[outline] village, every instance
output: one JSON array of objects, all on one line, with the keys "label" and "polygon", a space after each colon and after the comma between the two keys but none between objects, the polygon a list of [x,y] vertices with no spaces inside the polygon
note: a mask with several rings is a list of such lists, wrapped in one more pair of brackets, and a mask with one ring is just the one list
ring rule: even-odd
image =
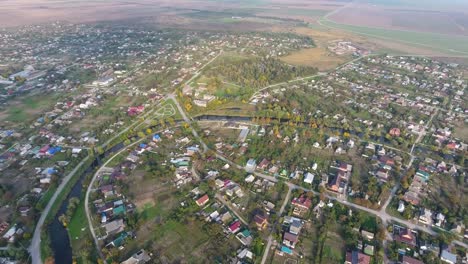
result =
[{"label": "village", "polygon": [[[466,197],[466,100],[464,95],[468,85],[464,66],[413,56],[374,55],[346,41],[336,40],[327,48],[338,55],[352,54],[357,58],[327,73],[311,67],[291,67],[276,60],[294,50],[314,47],[311,39],[294,34],[205,32],[177,30],[150,30],[120,27],[65,24],[57,22],[43,28],[26,27],[16,32],[2,32],[0,40],[1,64],[10,66],[1,68],[0,151],[1,192],[0,215],[1,255],[22,262],[40,244],[49,243],[45,258],[54,258],[49,235],[39,229],[56,219],[67,233],[75,261],[103,259],[115,263],[150,263],[156,259],[163,262],[246,263],[462,263],[467,261]],[[24,40],[20,38],[37,30],[55,37]],[[76,185],[82,190],[78,196],[70,197],[63,191]],[[67,61],[59,59],[53,49],[69,55]],[[260,74],[249,67],[273,68]],[[62,214],[56,214],[63,201],[67,201]]]}]

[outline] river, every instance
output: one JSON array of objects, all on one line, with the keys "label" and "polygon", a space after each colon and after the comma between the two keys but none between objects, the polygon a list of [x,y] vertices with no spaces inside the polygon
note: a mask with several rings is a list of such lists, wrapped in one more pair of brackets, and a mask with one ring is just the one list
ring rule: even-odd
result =
[{"label": "river", "polygon": [[95,158],[93,162],[85,171],[80,177],[80,178],[72,188],[70,192],[62,203],[57,214],[54,219],[49,225],[47,229],[48,230],[51,242],[51,247],[54,253],[55,263],[64,264],[71,264],[73,261],[73,254],[71,246],[70,241],[69,235],[67,230],[58,219],[60,215],[65,214],[68,206],[69,200],[74,197],[81,199],[83,191],[83,182],[87,175],[94,173],[95,169],[101,165],[101,160],[109,155],[122,149],[125,146],[121,143],[120,143],[110,149],[105,153]]}]

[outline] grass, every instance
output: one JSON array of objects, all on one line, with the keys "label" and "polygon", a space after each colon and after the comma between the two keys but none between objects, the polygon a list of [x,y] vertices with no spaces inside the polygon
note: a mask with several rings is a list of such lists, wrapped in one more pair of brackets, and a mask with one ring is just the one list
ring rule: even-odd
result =
[{"label": "grass", "polygon": [[81,201],[71,219],[69,224],[68,225],[68,231],[72,242],[72,246],[74,249],[73,245],[77,243],[77,239],[81,238],[82,237],[84,232],[82,230],[87,228],[88,226],[88,222],[85,213],[84,201]]},{"label": "grass", "polygon": [[155,218],[155,217],[164,213],[164,209],[162,205],[160,204],[155,205],[153,206],[150,204],[146,204],[143,208],[139,214],[139,218],[140,218],[144,221],[150,220]]},{"label": "grass", "polygon": [[57,185],[55,184],[53,185],[51,185],[48,189],[43,195],[36,205],[37,208],[44,209],[52,197],[54,193],[55,193],[57,189]]},{"label": "grass", "polygon": [[322,263],[343,263],[344,241],[342,239],[337,236],[331,236],[329,233],[326,239],[322,249]]},{"label": "grass", "polygon": [[49,95],[45,95],[41,96],[36,95],[34,96],[29,96],[13,101],[4,113],[6,117],[5,120],[17,123],[20,123],[28,121],[38,117],[37,115],[42,111],[52,106],[52,103],[57,99],[56,96]]},{"label": "grass", "polygon": [[350,25],[336,23],[327,19],[320,20],[321,24],[332,28],[336,28],[371,37],[391,40],[413,45],[420,46],[432,49],[432,50],[446,53],[454,55],[468,55],[468,37],[462,36],[456,36],[432,33],[384,29]]},{"label": "grass", "polygon": [[[94,249],[90,231],[89,231],[87,218],[85,213],[85,209],[84,198],[78,206],[69,223],[67,227],[68,232],[74,258],[76,258],[76,263],[87,263],[96,261],[95,257],[98,255],[94,252],[90,252],[90,247]],[[83,256],[83,251],[87,251],[89,255]]]}]

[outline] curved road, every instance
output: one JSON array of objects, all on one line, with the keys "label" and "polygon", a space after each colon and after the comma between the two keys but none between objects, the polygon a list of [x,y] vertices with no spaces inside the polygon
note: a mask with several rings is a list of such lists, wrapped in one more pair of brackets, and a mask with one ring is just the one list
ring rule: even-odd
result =
[{"label": "curved road", "polygon": [[58,196],[63,190],[64,188],[77,171],[89,158],[88,156],[82,160],[71,172],[66,175],[52,197],[46,207],[43,211],[36,225],[30,247],[28,249],[30,253],[32,261],[32,264],[42,264],[41,254],[40,250],[41,236],[41,231],[44,224],[45,220],[56,200]]},{"label": "curved road", "polygon": [[99,247],[99,242],[97,238],[94,230],[90,213],[89,204],[89,196],[95,181],[102,170],[106,168],[106,165],[110,162],[116,157],[125,151],[129,148],[137,144],[146,138],[143,138],[125,147],[121,150],[115,154],[108,160],[97,170],[88,186],[85,197],[85,211],[89,227],[89,229],[93,238],[97,251],[100,257],[104,262],[105,264],[105,259]]}]

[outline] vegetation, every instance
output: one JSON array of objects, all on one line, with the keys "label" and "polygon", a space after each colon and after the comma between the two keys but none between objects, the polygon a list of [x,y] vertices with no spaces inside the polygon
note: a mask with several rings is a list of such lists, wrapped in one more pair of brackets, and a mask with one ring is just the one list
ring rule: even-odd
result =
[{"label": "vegetation", "polygon": [[318,70],[316,68],[300,66],[290,66],[283,63],[280,60],[272,58],[251,58],[233,62],[233,61],[221,58],[205,73],[210,76],[217,76],[226,80],[226,81],[235,83],[243,87],[260,88],[275,83],[288,81],[299,77],[303,77],[315,74]]}]

